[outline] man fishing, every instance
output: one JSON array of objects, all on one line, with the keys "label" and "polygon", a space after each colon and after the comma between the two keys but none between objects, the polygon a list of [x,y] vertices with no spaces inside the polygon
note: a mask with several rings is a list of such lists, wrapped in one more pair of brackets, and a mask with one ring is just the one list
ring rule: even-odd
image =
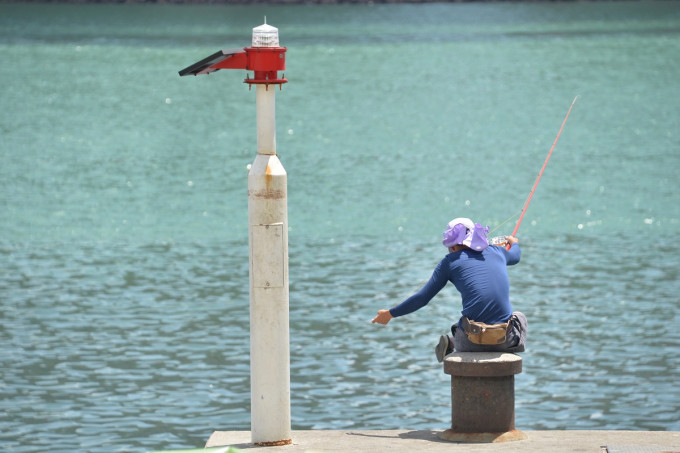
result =
[{"label": "man fishing", "polygon": [[437,360],[441,363],[445,356],[455,350],[461,352],[488,352],[492,351],[515,352],[524,352],[527,329],[527,322],[524,313],[513,311],[509,295],[509,279],[506,267],[520,262],[521,253],[517,237],[506,236],[507,247],[490,245],[487,236],[488,228],[474,223],[469,218],[457,218],[449,222],[443,236],[443,244],[449,252],[437,266],[428,282],[417,292],[398,305],[388,310],[380,310],[372,322],[386,325],[393,318],[409,314],[425,306],[450,280],[461,294],[463,307],[461,320],[451,326],[451,336],[442,335],[435,349]]},{"label": "man fishing", "polygon": [[527,322],[524,314],[513,310],[509,296],[509,281],[506,266],[519,263],[521,253],[516,235],[533,195],[576,101],[578,95],[572,102],[522,210],[521,214],[511,235],[505,237],[506,247],[490,245],[486,235],[488,230],[466,218],[458,218],[449,222],[445,231],[443,243],[448,249],[449,253],[435,269],[429,281],[416,293],[389,310],[380,310],[372,322],[386,325],[393,318],[411,313],[423,307],[450,281],[456,286],[462,297],[463,310],[461,319],[451,327],[452,336],[442,335],[435,351],[438,361],[442,362],[445,356],[455,350],[461,352],[484,352],[488,351],[521,352],[525,349]]}]

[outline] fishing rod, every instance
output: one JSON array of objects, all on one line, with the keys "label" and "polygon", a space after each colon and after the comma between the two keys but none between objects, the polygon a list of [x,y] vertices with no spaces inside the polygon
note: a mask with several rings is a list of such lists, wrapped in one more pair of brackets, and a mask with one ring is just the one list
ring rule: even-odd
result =
[{"label": "fishing rod", "polygon": [[[556,137],[551,147],[547,157],[542,167],[520,214],[519,218],[511,235],[511,236],[515,236],[523,219],[525,213],[532,198],[536,188],[540,180],[560,136],[572,109],[578,97],[577,95],[572,102],[564,119]],[[507,243],[505,236],[499,236],[488,239],[490,245],[506,246],[506,249],[510,249],[511,245]],[[494,228],[491,232],[492,232],[499,228],[517,215],[517,212]],[[427,281],[425,280],[418,285],[419,289]]]},{"label": "fishing rod", "polygon": [[[545,161],[540,171],[522,210],[519,218],[511,235],[511,236],[515,236],[521,224],[531,199],[546,167],[566,123],[572,109],[578,97],[577,95],[573,100],[567,112],[555,139],[552,145]],[[506,243],[505,237],[500,237],[493,238],[488,242],[495,245],[502,245]],[[505,248],[509,250],[511,245],[507,244]]]}]

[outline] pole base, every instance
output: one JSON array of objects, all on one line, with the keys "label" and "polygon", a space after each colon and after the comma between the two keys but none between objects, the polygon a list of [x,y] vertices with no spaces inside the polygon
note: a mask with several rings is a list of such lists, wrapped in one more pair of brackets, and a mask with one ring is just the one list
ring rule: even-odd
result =
[{"label": "pole base", "polygon": [[286,439],[277,441],[261,442],[254,442],[255,447],[272,447],[290,445],[292,444],[292,439]]},{"label": "pole base", "polygon": [[497,433],[492,432],[472,433],[455,432],[451,429],[438,433],[437,437],[443,440],[459,443],[497,443],[504,442],[519,441],[528,439],[527,435],[518,430],[513,430],[505,432]]}]

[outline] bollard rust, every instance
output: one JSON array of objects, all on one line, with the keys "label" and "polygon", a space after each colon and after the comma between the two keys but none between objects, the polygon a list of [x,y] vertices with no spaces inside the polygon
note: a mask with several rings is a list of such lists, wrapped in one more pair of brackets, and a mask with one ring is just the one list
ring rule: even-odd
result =
[{"label": "bollard rust", "polygon": [[446,357],[444,363],[444,373],[451,375],[451,395],[452,411],[451,428],[438,434],[439,438],[452,442],[471,443],[506,442],[527,439],[525,434],[515,429],[514,398],[514,375],[522,372],[522,358],[515,354],[503,353],[464,353],[454,352]]},{"label": "bollard rust", "polygon": [[451,429],[457,432],[466,433],[495,432],[502,432],[514,430],[514,376],[486,377],[468,377],[452,376],[451,380],[452,410],[452,420]]}]

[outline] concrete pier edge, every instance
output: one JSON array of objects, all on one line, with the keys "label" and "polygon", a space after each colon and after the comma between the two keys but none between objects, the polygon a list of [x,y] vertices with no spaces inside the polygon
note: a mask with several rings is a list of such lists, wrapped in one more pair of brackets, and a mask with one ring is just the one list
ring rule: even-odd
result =
[{"label": "concrete pier edge", "polygon": [[437,436],[443,430],[306,430],[292,431],[292,445],[276,447],[259,447],[250,443],[250,431],[215,431],[206,443],[205,447],[231,446],[252,453],[258,452],[313,453],[376,452],[388,451],[391,453],[425,451],[431,453],[459,451],[468,453],[481,452],[521,452],[525,453],[542,452],[560,453],[582,452],[607,453],[607,446],[611,451],[635,451],[636,448],[647,453],[680,453],[680,432],[670,431],[625,431],[603,430],[594,431],[570,430],[522,431],[528,438],[516,442],[494,443],[456,443],[443,440]]}]

